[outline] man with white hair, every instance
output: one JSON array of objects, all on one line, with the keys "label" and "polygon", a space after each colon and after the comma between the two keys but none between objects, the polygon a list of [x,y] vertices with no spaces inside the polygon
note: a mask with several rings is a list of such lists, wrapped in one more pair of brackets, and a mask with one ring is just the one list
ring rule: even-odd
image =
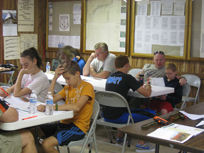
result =
[{"label": "man with white hair", "polygon": [[95,51],[95,53],[92,53],[86,63],[86,64],[83,69],[83,74],[84,76],[88,76],[90,75],[94,77],[102,78],[106,79],[110,75],[116,71],[114,64],[116,56],[113,54],[109,53],[107,44],[102,42],[98,42],[94,47]]}]

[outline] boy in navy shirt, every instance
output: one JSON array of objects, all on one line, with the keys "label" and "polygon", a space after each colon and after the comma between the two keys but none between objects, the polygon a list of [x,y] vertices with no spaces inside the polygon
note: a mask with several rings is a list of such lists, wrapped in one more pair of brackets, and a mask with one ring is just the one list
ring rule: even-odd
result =
[{"label": "boy in navy shirt", "polygon": [[[176,76],[177,75],[177,71],[176,67],[173,63],[169,63],[166,67],[165,69],[166,77],[164,77],[165,86],[168,87],[173,87],[175,89],[173,93],[165,95],[158,96],[153,98],[152,99],[150,102],[150,107],[152,110],[156,110],[156,111],[161,113],[162,115],[165,114],[170,113],[168,112],[172,111],[176,104],[180,103],[182,99],[182,86],[180,86],[179,81]],[[141,108],[145,108],[144,106]]]}]

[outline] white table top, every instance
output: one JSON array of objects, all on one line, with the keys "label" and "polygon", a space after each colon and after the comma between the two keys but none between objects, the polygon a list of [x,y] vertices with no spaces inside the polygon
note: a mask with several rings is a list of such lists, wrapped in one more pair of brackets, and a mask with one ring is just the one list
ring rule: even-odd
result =
[{"label": "white table top", "polygon": [[[29,102],[16,102],[18,104],[15,104],[15,102],[11,102],[10,105],[12,107],[17,108],[19,115],[19,120],[15,122],[7,123],[0,123],[0,129],[8,131],[11,131],[20,129],[34,126],[43,124],[52,122],[59,121],[63,119],[73,118],[73,111],[55,111],[54,110],[53,115],[45,115],[45,112],[37,112],[37,114],[31,114],[27,113],[29,112],[28,105],[29,107]],[[23,120],[21,119],[26,118],[30,116],[34,116],[37,115],[37,117],[31,118],[29,119]],[[37,103],[40,104],[40,102]],[[43,102],[42,104],[44,104]]]},{"label": "white table top", "polygon": [[[82,80],[86,81],[92,84],[95,90],[101,91],[105,91],[106,79],[97,78],[85,76],[81,75]],[[151,97],[160,96],[158,95],[163,95],[167,94],[172,93],[174,92],[174,88],[168,87],[164,87],[156,86],[152,85],[152,92],[150,96]],[[128,93],[128,95],[134,97],[145,98],[145,97],[137,92],[133,92],[131,89]],[[64,76],[60,76],[57,81],[59,83],[62,85],[67,85],[64,78],[62,77]],[[51,80],[52,80],[54,76],[53,74],[47,74],[45,73],[50,81]]]}]

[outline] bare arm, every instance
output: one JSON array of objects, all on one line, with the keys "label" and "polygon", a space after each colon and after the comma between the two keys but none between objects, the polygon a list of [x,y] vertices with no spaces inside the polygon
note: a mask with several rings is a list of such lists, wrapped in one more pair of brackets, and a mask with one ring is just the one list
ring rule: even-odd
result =
[{"label": "bare arm", "polygon": [[[73,104],[60,105],[58,106],[58,110],[63,110],[64,111],[68,110],[79,111],[85,104],[89,99],[89,96],[85,95],[84,95],[82,96],[81,96],[77,102]],[[53,107],[54,111],[55,109],[55,104]]]},{"label": "bare arm", "polygon": [[6,111],[6,113],[5,111],[1,117],[0,115],[0,121],[3,122],[14,122],[18,120],[18,114],[17,110],[11,107],[9,107]]},{"label": "bare arm", "polygon": [[91,76],[100,78],[107,79],[110,74],[110,72],[108,71],[103,71],[99,73],[97,73],[93,70],[91,70],[91,74],[90,72]]},{"label": "bare arm", "polygon": [[26,87],[22,89],[21,90],[21,85],[22,79],[24,74],[30,74],[34,72],[36,70],[33,68],[29,68],[31,69],[21,69],[17,78],[17,79],[14,90],[13,95],[17,97],[26,95],[31,93],[33,91],[31,90],[30,89]]},{"label": "bare arm", "polygon": [[[10,88],[6,89],[5,90],[10,96],[11,92],[12,94],[15,86],[16,85],[11,86]],[[0,96],[2,97],[6,97],[6,95],[1,89],[0,91]]]},{"label": "bare arm", "polygon": [[[85,104],[87,102],[89,98],[89,96],[84,95],[82,96],[81,96],[77,102],[73,104],[58,105],[58,110],[69,111],[67,110],[79,111]],[[45,105],[39,105],[38,107],[38,111],[45,111]],[[54,104],[53,106],[53,110],[54,110],[56,109]],[[63,97],[59,94],[56,94],[56,96],[60,96]]]},{"label": "bare arm", "polygon": [[179,82],[181,86],[185,85],[187,82],[186,78],[182,76],[177,76],[176,76],[178,80],[179,78]]},{"label": "bare arm", "polygon": [[146,97],[149,97],[151,94],[151,86],[148,84],[146,84],[143,88],[142,86],[136,91],[138,92]]},{"label": "bare arm", "polygon": [[[62,69],[60,64],[56,70],[55,69],[55,74],[53,78],[50,86],[48,91],[50,91],[53,97],[53,101],[54,103],[58,101],[63,99],[63,97],[58,93],[54,95],[54,90],[57,79],[59,78],[64,71],[64,69],[63,67]],[[39,105],[38,107],[37,105],[37,110],[40,111],[45,111],[45,107],[47,106],[44,105]]]},{"label": "bare arm", "polygon": [[135,78],[139,78],[139,74],[142,72],[144,73],[143,69],[141,70],[143,71],[138,72],[138,73],[135,77]]},{"label": "bare arm", "polygon": [[93,52],[87,61],[83,69],[83,75],[86,76],[90,75],[90,65],[94,58],[96,58],[96,54],[94,53]]}]

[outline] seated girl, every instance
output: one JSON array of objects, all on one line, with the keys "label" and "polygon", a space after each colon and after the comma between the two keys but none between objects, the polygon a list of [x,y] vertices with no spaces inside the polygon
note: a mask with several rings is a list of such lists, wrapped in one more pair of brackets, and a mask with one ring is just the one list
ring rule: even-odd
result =
[{"label": "seated girl", "polygon": [[[41,69],[42,61],[42,60],[38,52],[35,48],[32,47],[24,51],[21,55],[20,62],[22,66],[22,68],[19,73],[17,79],[16,83],[12,86],[10,88],[6,89],[6,92],[9,94],[14,93],[12,94],[16,97],[24,96],[29,97],[29,94],[31,94],[32,90],[36,90],[35,91],[37,95],[37,100],[41,102],[45,102],[45,100],[50,84],[49,86],[49,81],[48,79]],[[5,97],[6,95],[1,90],[0,92],[0,96]]]}]

